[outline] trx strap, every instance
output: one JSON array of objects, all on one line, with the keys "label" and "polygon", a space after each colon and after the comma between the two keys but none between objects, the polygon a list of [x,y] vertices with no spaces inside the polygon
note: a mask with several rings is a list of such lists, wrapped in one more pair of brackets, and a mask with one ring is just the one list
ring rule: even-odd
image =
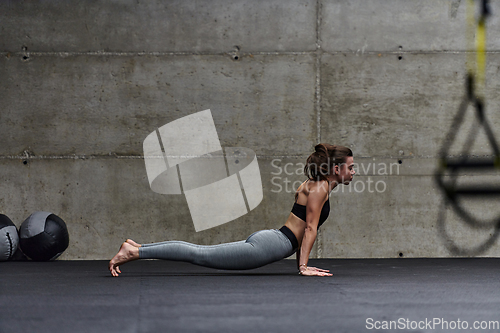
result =
[{"label": "trx strap", "polygon": [[[444,194],[445,206],[442,210],[439,217],[440,228],[444,236],[448,239],[450,238],[444,233],[444,221],[445,217],[443,210],[450,204],[455,212],[469,225],[474,228],[490,228],[495,227],[495,231],[491,238],[472,251],[461,250],[450,240],[447,245],[456,254],[469,254],[483,250],[492,245],[499,234],[500,226],[500,216],[486,221],[476,218],[462,206],[459,199],[466,197],[500,196],[500,187],[491,185],[457,185],[459,171],[475,170],[480,171],[488,171],[500,168],[500,149],[485,115],[484,99],[486,59],[486,20],[490,13],[488,4],[488,0],[482,0],[480,14],[476,29],[476,44],[474,53],[474,0],[467,0],[467,39],[468,45],[467,60],[466,92],[444,141],[443,145],[439,153],[439,165],[435,177],[437,184]],[[474,109],[477,121],[470,130],[463,148],[459,157],[449,157],[449,152],[460,128],[464,122],[464,117],[470,104]],[[485,132],[489,143],[492,148],[493,156],[480,158],[471,158],[471,148],[476,138],[478,132],[482,127]]]}]

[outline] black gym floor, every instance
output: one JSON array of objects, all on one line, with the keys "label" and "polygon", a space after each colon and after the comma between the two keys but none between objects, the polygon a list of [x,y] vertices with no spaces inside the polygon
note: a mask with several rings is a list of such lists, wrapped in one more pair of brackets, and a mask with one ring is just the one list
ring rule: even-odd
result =
[{"label": "black gym floor", "polygon": [[[111,277],[107,268],[107,261],[0,262],[0,332],[218,332],[355,332],[384,331],[427,332],[460,331],[452,327],[459,324],[462,329],[467,322],[467,332],[499,332],[492,324],[500,321],[499,258],[444,259],[407,259],[311,259],[309,265],[332,270],[334,277],[306,277],[297,275],[294,260],[283,260],[258,269],[245,271],[224,271],[201,267],[182,262],[151,260],[135,261],[122,266],[122,274],[118,277]],[[486,329],[471,329],[474,322]],[[384,323],[393,325],[391,330],[383,329]],[[449,326],[446,331],[445,320]]]}]

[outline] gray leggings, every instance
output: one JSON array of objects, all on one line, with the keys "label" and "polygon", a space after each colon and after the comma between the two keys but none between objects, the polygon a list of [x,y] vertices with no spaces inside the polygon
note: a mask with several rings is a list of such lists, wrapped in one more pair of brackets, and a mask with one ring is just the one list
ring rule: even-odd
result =
[{"label": "gray leggings", "polygon": [[140,259],[159,259],[189,262],[198,265],[217,269],[236,270],[250,269],[257,268],[290,256],[295,252],[289,239],[280,231],[276,229],[256,231],[245,240],[234,242],[207,246],[194,244],[182,241],[167,241],[158,243],[144,244],[139,249],[139,255]]}]

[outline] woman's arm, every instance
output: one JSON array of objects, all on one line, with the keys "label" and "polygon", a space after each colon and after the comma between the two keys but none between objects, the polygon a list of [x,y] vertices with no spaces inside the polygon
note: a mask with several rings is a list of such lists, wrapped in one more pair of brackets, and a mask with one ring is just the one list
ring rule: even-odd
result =
[{"label": "woman's arm", "polygon": [[[306,226],[304,235],[299,249],[297,252],[297,258],[299,265],[299,270],[303,275],[307,270],[308,259],[317,235],[317,229],[322,208],[328,197],[328,186],[324,186],[325,182],[321,182],[310,189],[306,206]],[[325,273],[327,270],[314,269]],[[320,274],[324,276],[328,274]],[[318,275],[317,273],[312,275]]]}]

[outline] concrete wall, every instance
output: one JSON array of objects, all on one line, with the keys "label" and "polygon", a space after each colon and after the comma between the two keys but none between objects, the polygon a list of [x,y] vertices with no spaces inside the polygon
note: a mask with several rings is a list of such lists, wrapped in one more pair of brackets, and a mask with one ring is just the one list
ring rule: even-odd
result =
[{"label": "concrete wall", "polygon": [[[0,141],[0,212],[7,215],[19,226],[29,214],[40,209],[54,212],[66,221],[70,234],[70,246],[60,259],[109,259],[127,237],[143,243],[167,240],[182,240],[204,245],[241,240],[257,230],[282,227],[293,204],[293,188],[305,178],[298,172],[317,142],[328,142],[352,147],[359,173],[350,187],[341,187],[331,196],[331,215],[321,229],[311,257],[352,258],[393,257],[440,257],[457,255],[449,250],[451,239],[464,249],[475,247],[493,234],[494,228],[475,229],[464,224],[449,208],[446,221],[437,219],[443,199],[433,179],[439,149],[464,94],[465,52],[465,2],[447,0],[267,1],[101,1],[0,2]],[[264,201],[250,213],[227,224],[201,232],[195,232],[184,196],[158,195],[149,189],[141,145],[146,135],[174,119],[211,108],[222,146],[250,148],[257,153],[264,190]],[[500,135],[499,90],[500,4],[492,2],[493,15],[488,22],[487,115],[496,133]],[[495,218],[499,214],[497,201],[485,200],[473,206],[479,216]],[[497,174],[465,173],[460,179],[495,182]],[[483,134],[473,147],[476,154],[491,154]],[[500,256],[500,247],[497,242],[479,255]],[[454,151],[458,152],[468,129],[464,128]],[[440,225],[450,236],[439,234]]]}]

